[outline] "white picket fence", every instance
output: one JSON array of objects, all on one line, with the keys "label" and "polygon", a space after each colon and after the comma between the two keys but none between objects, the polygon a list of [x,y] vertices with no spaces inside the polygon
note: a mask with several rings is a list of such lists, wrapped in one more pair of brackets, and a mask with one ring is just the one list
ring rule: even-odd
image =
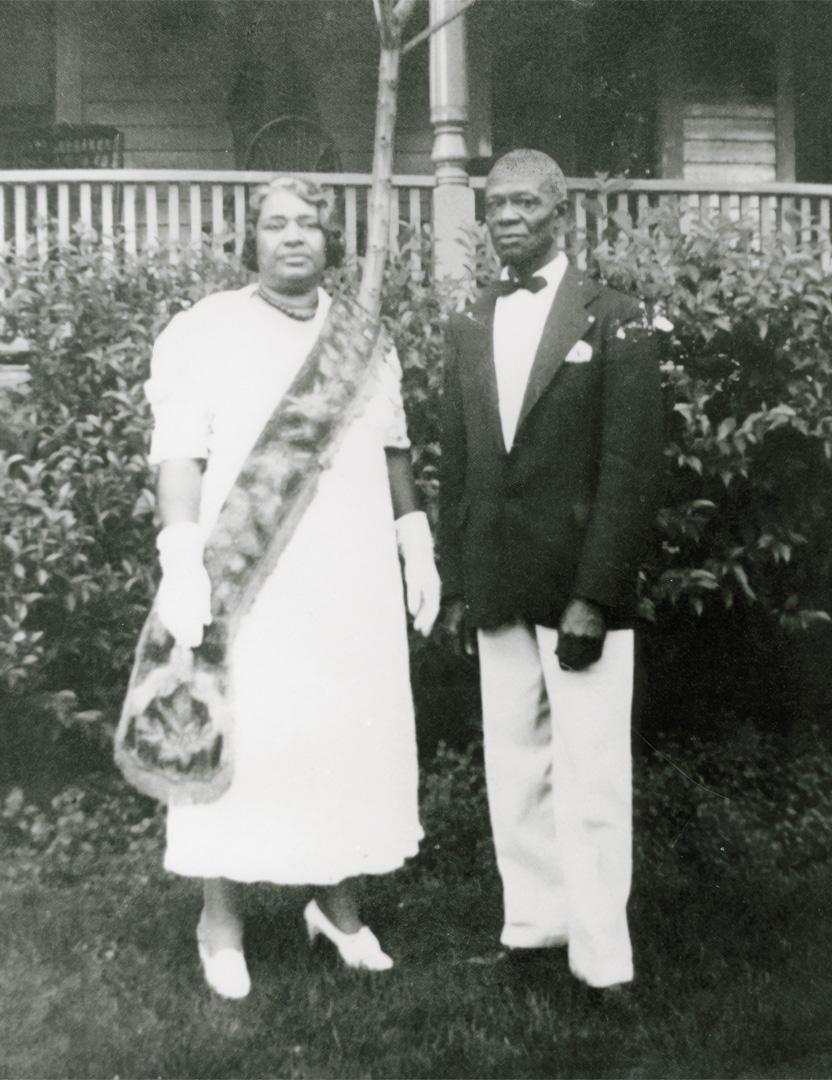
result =
[{"label": "white picket fence", "polygon": [[[181,250],[200,249],[207,242],[219,250],[242,251],[248,202],[253,189],[272,178],[272,173],[246,172],[199,172],[175,170],[35,170],[31,171],[0,171],[0,249],[22,254],[34,248],[44,256],[53,243],[67,243],[75,230],[86,232],[105,248],[113,248],[119,238],[129,254],[165,246],[175,258]],[[363,174],[325,174],[314,178],[335,188],[344,225],[348,256],[362,252],[367,223],[367,196],[372,178]],[[402,226],[419,230],[430,217],[430,189],[435,185],[432,176],[396,176],[390,238],[396,243]]]},{"label": "white picket fence", "polygon": [[[622,221],[637,225],[659,207],[669,208],[679,216],[682,230],[686,232],[695,218],[725,218],[748,225],[756,246],[764,245],[767,238],[780,231],[793,234],[797,246],[810,246],[819,254],[826,270],[832,265],[832,185],[785,183],[731,183],[719,188],[709,181],[673,180],[619,180],[602,183],[593,179],[567,179],[571,214],[571,232],[564,241],[582,262],[588,250],[601,244],[617,231],[617,223]],[[480,193],[484,191],[485,179],[474,179],[471,185]]]},{"label": "white picket fence", "polygon": [[[247,203],[253,188],[271,178],[270,173],[161,170],[31,170],[0,172],[0,251],[15,253],[35,250],[45,257],[52,244],[68,242],[74,230],[82,230],[106,249],[122,242],[128,254],[164,246],[174,259],[183,251],[201,249],[206,242],[217,250],[240,252],[244,243]],[[828,268],[832,246],[832,185],[768,183],[715,187],[713,183],[666,180],[633,180],[601,185],[594,179],[569,179],[568,184],[572,221],[569,247],[578,254],[604,241],[609,227],[624,215],[633,223],[642,222],[649,209],[664,205],[677,209],[684,229],[694,216],[723,214],[749,223],[759,243],[778,230],[792,231],[798,244],[816,246]],[[365,174],[321,174],[314,178],[335,188],[343,221],[348,255],[363,254],[367,219],[367,196],[372,178]],[[431,223],[433,176],[395,176],[390,240],[396,245],[406,231]],[[471,179],[481,220],[484,178]]]}]

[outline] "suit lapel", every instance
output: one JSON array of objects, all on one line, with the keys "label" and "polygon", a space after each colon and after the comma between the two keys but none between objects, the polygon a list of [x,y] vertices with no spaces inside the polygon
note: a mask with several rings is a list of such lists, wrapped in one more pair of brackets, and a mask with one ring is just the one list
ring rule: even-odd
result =
[{"label": "suit lapel", "polygon": [[[505,453],[500,415],[493,342],[494,315],[497,296],[496,289],[487,289],[464,316],[464,324],[468,331],[465,338],[468,354],[468,370],[471,376],[471,391],[475,397],[484,397],[486,422],[498,448]],[[476,408],[471,414],[478,417],[483,414]]]},{"label": "suit lapel", "polygon": [[566,356],[577,341],[581,339],[593,321],[586,311],[586,307],[600,290],[595,282],[587,279],[569,264],[554,297],[535,356],[518,422],[518,430],[563,363]]}]

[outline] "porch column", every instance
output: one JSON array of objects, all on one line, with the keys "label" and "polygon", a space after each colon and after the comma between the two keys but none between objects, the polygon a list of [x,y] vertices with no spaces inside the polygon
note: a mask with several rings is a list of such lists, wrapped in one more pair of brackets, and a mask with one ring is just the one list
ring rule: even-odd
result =
[{"label": "porch column", "polygon": [[[463,277],[470,271],[465,259],[464,230],[475,223],[474,192],[470,187],[465,169],[468,153],[465,135],[468,115],[467,57],[465,15],[460,15],[430,37],[430,111],[434,134],[432,157],[436,179],[433,200],[433,224],[435,243],[436,272],[440,276]],[[434,23],[448,16],[460,7],[462,0],[430,0],[430,22]]]}]

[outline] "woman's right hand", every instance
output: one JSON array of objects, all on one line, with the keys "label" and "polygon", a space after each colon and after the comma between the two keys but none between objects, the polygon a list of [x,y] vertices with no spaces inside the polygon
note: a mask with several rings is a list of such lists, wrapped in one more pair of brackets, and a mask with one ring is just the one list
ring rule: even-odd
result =
[{"label": "woman's right hand", "polygon": [[203,540],[201,527],[195,522],[180,522],[163,528],[156,541],[163,573],[156,601],[156,609],[159,619],[178,645],[194,649],[202,643],[204,625],[211,624],[211,583],[203,562]]}]

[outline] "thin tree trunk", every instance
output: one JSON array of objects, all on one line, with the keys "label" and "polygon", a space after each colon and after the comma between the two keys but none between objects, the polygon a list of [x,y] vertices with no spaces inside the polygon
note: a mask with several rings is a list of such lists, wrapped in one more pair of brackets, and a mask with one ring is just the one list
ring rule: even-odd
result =
[{"label": "thin tree trunk", "polygon": [[368,208],[369,216],[367,252],[357,299],[360,306],[375,319],[379,316],[384,271],[389,249],[390,223],[393,187],[392,183],[395,134],[397,111],[397,88],[401,51],[398,43],[392,48],[383,43],[379,63],[378,87],[372,181]]}]

